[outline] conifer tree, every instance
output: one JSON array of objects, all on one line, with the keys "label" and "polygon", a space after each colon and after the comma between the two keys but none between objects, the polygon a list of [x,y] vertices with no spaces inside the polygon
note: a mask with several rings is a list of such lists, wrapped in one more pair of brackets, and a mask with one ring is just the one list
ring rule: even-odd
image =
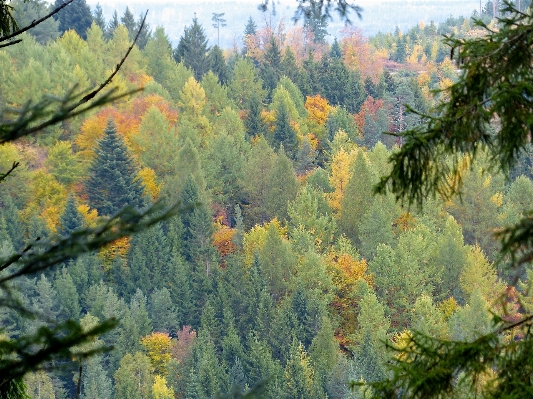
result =
[{"label": "conifer tree", "polygon": [[[139,48],[139,49],[143,50],[149,41],[152,35],[152,32],[148,23],[145,21],[143,28],[139,34],[136,44]],[[138,18],[136,22],[136,29],[140,27],[144,17],[145,16],[141,13]]]},{"label": "conifer tree", "polygon": [[212,72],[217,76],[220,83],[224,85],[228,83],[229,79],[229,71],[222,51],[217,44],[210,49],[209,54],[210,64]]},{"label": "conifer tree", "polygon": [[304,28],[308,30],[313,33],[313,39],[314,43],[322,44],[326,43],[325,37],[328,35],[327,29],[328,25],[328,19],[327,15],[323,14],[318,2],[311,1],[307,10],[305,14],[304,24]]},{"label": "conifer tree", "polygon": [[295,159],[298,146],[298,140],[296,132],[290,123],[289,113],[285,102],[281,101],[275,111],[276,119],[272,140],[274,148],[279,149],[281,145],[291,159]]},{"label": "conifer tree", "polygon": [[97,3],[93,12],[93,19],[95,23],[99,26],[103,33],[104,32],[106,31],[106,23],[102,8],[99,3]]},{"label": "conifer tree", "polygon": [[128,31],[129,36],[131,41],[133,38],[136,33],[136,23],[133,15],[128,6],[127,6],[123,15],[120,19],[121,24],[125,26]]},{"label": "conifer tree", "polygon": [[71,193],[68,198],[63,213],[60,218],[60,221],[57,232],[62,236],[67,236],[75,230],[83,227],[84,221],[82,215],[78,212],[76,200],[74,194]]},{"label": "conifer tree", "polygon": [[[54,16],[55,19],[59,21],[59,29],[60,33],[63,33],[70,29],[74,29],[81,38],[85,39],[87,38],[86,33],[92,24],[93,18],[91,11],[85,0],[80,0],[71,3]],[[54,4],[55,9],[63,3],[63,0],[56,0]]]},{"label": "conifer tree", "polygon": [[97,210],[99,215],[109,216],[114,214],[127,205],[139,209],[144,206],[143,192],[144,190],[141,182],[138,178],[136,166],[130,152],[123,139],[116,131],[116,126],[113,121],[109,120],[103,136],[95,149],[96,156],[88,172],[89,177],[85,185],[85,189],[88,195],[89,203],[91,207]]},{"label": "conifer tree", "polygon": [[108,40],[112,38],[115,31],[119,24],[119,20],[117,11],[115,10],[113,14],[112,18],[109,22],[105,31],[105,36]]},{"label": "conifer tree", "polygon": [[190,27],[186,27],[177,47],[174,52],[174,57],[177,63],[183,62],[185,65],[193,70],[195,79],[200,82],[203,76],[203,75],[207,73],[211,67],[210,60],[208,56],[208,52],[207,39],[203,27],[198,23],[198,19],[193,17],[193,23]]},{"label": "conifer tree", "polygon": [[76,320],[79,318],[81,311],[81,307],[79,301],[79,295],[72,278],[66,268],[63,268],[59,271],[58,269],[54,283],[54,287],[57,292],[60,306],[60,316],[65,319],[71,319]]}]

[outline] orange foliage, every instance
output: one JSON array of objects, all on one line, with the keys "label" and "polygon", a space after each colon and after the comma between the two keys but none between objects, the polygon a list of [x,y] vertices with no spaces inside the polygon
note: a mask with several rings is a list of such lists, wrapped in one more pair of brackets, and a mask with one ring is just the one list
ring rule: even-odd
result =
[{"label": "orange foliage", "polygon": [[375,100],[369,95],[361,107],[359,112],[356,114],[354,116],[355,121],[360,130],[363,131],[365,124],[366,115],[370,114],[375,121],[376,115],[379,110],[385,105],[382,99]]},{"label": "orange foliage", "polygon": [[325,126],[327,120],[329,115],[333,108],[331,107],[326,99],[318,94],[314,96],[307,96],[305,104],[305,107],[308,112],[308,116],[310,120],[316,123],[321,126]]},{"label": "orange foliage", "polygon": [[213,244],[217,249],[219,253],[223,258],[229,254],[237,252],[237,248],[232,240],[237,231],[237,230],[221,224],[217,223],[217,228],[213,236]]},{"label": "orange foliage", "polygon": [[350,254],[345,253],[337,257],[330,257],[330,265],[336,290],[334,297],[332,301],[332,306],[340,317],[341,323],[336,333],[336,338],[341,345],[346,346],[352,344],[347,337],[351,336],[355,331],[357,327],[357,309],[360,298],[354,295],[356,284],[361,279],[365,281],[371,286],[373,283],[373,275],[367,274],[368,268],[366,260],[356,261]]},{"label": "orange foliage", "polygon": [[343,50],[345,63],[348,68],[353,70],[360,71],[363,80],[369,77],[376,83],[378,82],[383,70],[383,64],[385,60],[382,54],[375,51],[369,44],[367,40],[363,35],[360,29],[355,28],[351,26],[346,26],[341,32],[343,36],[341,44]]},{"label": "orange foliage", "polygon": [[[178,118],[178,114],[165,99],[155,94],[151,94],[143,97],[139,97],[126,103],[120,110],[114,107],[107,107],[101,110],[95,115],[85,120],[82,124],[80,134],[76,137],[75,142],[80,149],[80,155],[87,159],[91,159],[94,154],[93,150],[97,142],[102,136],[109,118],[113,118],[117,126],[117,132],[123,135],[127,142],[131,147],[131,142],[130,138],[137,133],[142,117],[151,106],[155,106],[166,118],[171,124],[175,124]],[[133,147],[132,150],[137,153],[138,148]]]},{"label": "orange foliage", "polygon": [[307,59],[310,51],[312,52],[315,60],[320,59],[328,50],[328,46],[325,44],[320,44],[314,43],[314,35],[311,31],[300,26],[296,26],[289,30],[285,36],[285,48],[290,47],[295,57],[297,65],[301,65],[303,60]]},{"label": "orange foliage", "polygon": [[403,212],[395,221],[393,224],[394,229],[397,235],[398,234],[405,232],[414,228],[416,224],[416,220],[413,215],[409,212]]}]

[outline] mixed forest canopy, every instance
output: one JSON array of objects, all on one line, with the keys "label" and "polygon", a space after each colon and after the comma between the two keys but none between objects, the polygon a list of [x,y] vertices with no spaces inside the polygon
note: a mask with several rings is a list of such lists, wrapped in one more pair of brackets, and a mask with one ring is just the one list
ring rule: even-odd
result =
[{"label": "mixed forest canopy", "polygon": [[[450,17],[444,24],[421,23],[408,30],[366,37],[354,26],[347,26],[331,44],[325,40],[329,22],[312,9],[302,26],[264,25],[250,17],[242,26],[243,40],[232,49],[220,48],[216,37],[209,37],[195,16],[174,48],[162,27],[145,27],[113,81],[117,100],[0,146],[0,171],[8,171],[18,159],[21,165],[3,181],[0,193],[0,252],[5,259],[39,239],[70,237],[81,229],[95,229],[127,205],[142,210],[160,200],[181,203],[184,211],[132,236],[119,238],[97,250],[77,257],[67,257],[53,267],[12,280],[18,303],[39,317],[27,318],[15,308],[0,307],[1,342],[12,342],[63,321],[76,320],[85,331],[113,317],[119,326],[78,346],[81,352],[111,346],[115,348],[78,361],[58,360],[24,376],[28,396],[59,399],[74,396],[79,385],[81,398],[125,399],[138,398],[210,398],[220,393],[264,383],[264,398],[363,398],[366,385],[389,379],[391,356],[383,342],[402,348],[416,331],[434,339],[471,342],[493,330],[493,314],[501,314],[509,323],[530,312],[529,265],[512,274],[505,259],[496,263],[501,244],[492,233],[519,221],[529,209],[533,192],[531,153],[528,146],[508,175],[492,167],[490,152],[480,149],[474,159],[467,154],[458,154],[462,198],[439,195],[422,199],[423,210],[403,208],[391,192],[374,197],[374,186],[393,170],[388,161],[406,142],[402,133],[416,129],[430,110],[450,99],[446,89],[458,81],[458,65],[441,35],[452,34],[457,38],[481,37],[486,33],[468,17]],[[22,43],[0,49],[0,97],[4,107],[19,108],[43,95],[61,97],[78,81],[81,88],[100,85],[127,51],[142,22],[129,9],[107,21],[100,7],[91,9],[81,0],[41,26],[22,35]],[[16,5],[17,19],[30,21],[51,9],[39,0]],[[455,385],[465,398],[472,397],[472,386],[466,378]],[[491,30],[498,28],[488,7],[479,15]],[[474,392],[492,381],[488,372],[473,384]],[[223,30],[224,16],[214,12],[209,17]],[[128,95],[142,86],[142,94]],[[505,292],[504,301],[493,300]],[[362,383],[354,389],[349,381]]]}]

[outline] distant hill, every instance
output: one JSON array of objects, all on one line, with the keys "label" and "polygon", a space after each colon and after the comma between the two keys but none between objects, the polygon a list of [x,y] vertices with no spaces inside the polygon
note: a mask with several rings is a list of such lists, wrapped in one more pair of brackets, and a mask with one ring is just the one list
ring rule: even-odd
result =
[{"label": "distant hill", "polygon": [[[251,15],[259,27],[263,26],[268,21],[272,21],[276,26],[282,18],[287,27],[291,27],[295,8],[295,1],[277,3],[275,15],[259,11],[257,7],[260,1],[197,1],[184,4],[175,3],[133,2],[110,4],[100,3],[108,21],[116,8],[120,18],[127,5],[136,16],[145,10],[150,9],[148,21],[152,28],[159,25],[163,26],[173,45],[177,44],[185,26],[190,24],[195,12],[199,21],[203,25],[211,44],[216,44],[216,30],[212,26],[211,17],[214,12],[224,12],[227,23],[227,27],[221,29],[220,35],[221,47],[226,48],[233,47],[235,41],[240,47],[243,32],[246,22]],[[448,1],[438,0],[423,0],[389,1],[379,2],[368,0],[358,2],[364,9],[362,21],[353,14],[352,18],[354,25],[361,28],[365,35],[373,35],[380,31],[385,32],[393,32],[396,26],[405,31],[421,21],[427,23],[431,21],[442,22],[450,16],[470,16],[474,10],[479,8],[479,2],[473,1],[452,0]],[[331,42],[334,36],[338,36],[344,24],[338,20],[330,21],[329,34]],[[90,1],[93,8],[97,1]]]}]

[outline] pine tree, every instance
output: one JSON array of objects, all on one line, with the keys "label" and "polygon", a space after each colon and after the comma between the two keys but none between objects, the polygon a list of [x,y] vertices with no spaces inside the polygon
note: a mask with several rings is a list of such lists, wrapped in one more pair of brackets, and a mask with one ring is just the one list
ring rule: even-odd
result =
[{"label": "pine tree", "polygon": [[224,85],[228,83],[229,79],[229,71],[222,51],[217,44],[210,49],[209,54],[210,63],[212,72],[217,76],[220,83]]},{"label": "pine tree", "polygon": [[81,228],[84,224],[84,220],[82,215],[78,212],[76,200],[73,193],[71,193],[68,198],[63,213],[60,218],[60,222],[57,231],[61,236],[65,237],[71,234],[75,230]]},{"label": "pine tree", "polygon": [[54,283],[54,287],[57,292],[60,306],[60,316],[65,319],[71,319],[76,320],[79,318],[81,311],[81,307],[79,301],[79,295],[72,278],[65,267],[58,271],[57,271]]},{"label": "pine tree", "polygon": [[180,197],[182,205],[191,207],[191,209],[181,215],[182,222],[184,227],[182,239],[184,243],[184,255],[186,260],[194,264],[199,268],[198,272],[208,278],[214,271],[217,266],[217,255],[215,247],[212,244],[212,237],[214,230],[212,218],[204,197],[193,178],[189,177],[186,181]]},{"label": "pine tree", "polygon": [[137,28],[134,16],[127,6],[123,15],[120,19],[121,24],[125,26],[128,31],[129,37],[131,41],[135,36]]},{"label": "pine tree", "polygon": [[95,150],[96,156],[89,170],[85,187],[91,207],[97,210],[99,215],[106,216],[113,215],[127,205],[140,209],[144,207],[143,193],[144,189],[137,175],[137,168],[127,147],[121,135],[117,134],[114,122],[109,119],[103,138],[99,141]]},{"label": "pine tree", "polygon": [[313,42],[318,44],[322,44],[326,43],[325,37],[328,35],[327,26],[328,28],[328,19],[327,15],[323,14],[321,8],[320,3],[312,1],[310,2],[305,14],[304,24],[304,28],[308,30],[313,33]]},{"label": "pine tree", "polygon": [[252,18],[251,16],[250,16],[245,27],[245,28],[243,36],[243,44],[244,44],[242,52],[243,55],[246,55],[248,51],[246,46],[246,42],[248,38],[256,34],[257,28],[257,26],[255,22]]},{"label": "pine tree", "polygon": [[105,36],[108,40],[112,38],[115,31],[119,24],[119,20],[117,11],[115,9],[112,18],[109,22],[106,30],[105,31]]},{"label": "pine tree", "polygon": [[149,358],[141,352],[136,352],[133,356],[128,352],[120,362],[120,366],[114,376],[116,390],[115,395],[115,399],[144,399],[152,397],[152,367]]},{"label": "pine tree", "polygon": [[[59,31],[63,33],[70,29],[74,29],[81,38],[85,39],[87,38],[86,33],[92,24],[93,18],[91,11],[85,0],[79,0],[70,4],[54,16],[55,19],[59,21]],[[63,2],[63,0],[56,0],[54,4],[54,8],[59,7]]]},{"label": "pine tree", "polygon": [[[152,34],[150,27],[150,25],[145,21],[142,31],[139,34],[136,44],[139,48],[139,49],[143,50],[151,38]],[[142,21],[144,17],[145,16],[141,13],[138,18],[135,25],[137,29],[141,26]]]},{"label": "pine tree", "polygon": [[289,113],[285,102],[281,101],[275,111],[276,120],[273,135],[273,144],[274,148],[278,149],[282,146],[292,160],[296,157],[296,153],[298,146],[298,140],[296,132],[292,125],[290,123]]},{"label": "pine tree", "polygon": [[178,330],[180,325],[179,321],[178,310],[172,300],[170,292],[166,287],[163,287],[155,290],[150,296],[148,311],[153,322],[154,331],[160,332],[173,333]]},{"label": "pine tree", "polygon": [[93,19],[95,23],[99,26],[103,33],[104,32],[106,31],[106,23],[102,8],[98,2],[93,12]]},{"label": "pine tree", "polygon": [[208,52],[207,39],[203,27],[198,23],[198,19],[194,17],[192,26],[186,27],[177,47],[174,52],[174,57],[177,62],[183,62],[185,65],[193,70],[195,79],[200,82],[203,76],[203,75],[207,73],[211,67],[210,60],[208,56]]}]

